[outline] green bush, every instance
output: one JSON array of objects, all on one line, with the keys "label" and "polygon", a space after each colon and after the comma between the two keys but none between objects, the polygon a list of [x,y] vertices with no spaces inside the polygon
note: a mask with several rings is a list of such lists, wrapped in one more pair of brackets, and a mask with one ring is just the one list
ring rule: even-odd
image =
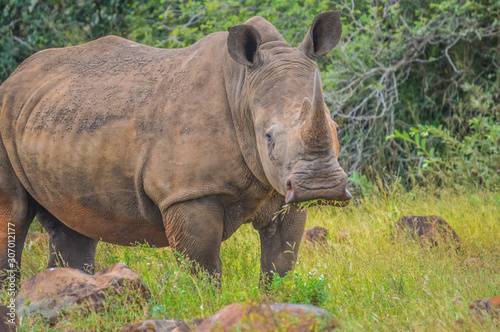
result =
[{"label": "green bush", "polygon": [[386,138],[399,138],[408,143],[407,148],[409,157],[416,151],[419,163],[413,168],[417,171],[413,176],[424,177],[429,174],[431,179],[437,178],[443,182],[449,182],[453,179],[460,183],[468,182],[480,186],[484,186],[491,189],[498,189],[500,185],[500,125],[490,117],[479,116],[469,120],[470,133],[459,140],[452,135],[449,130],[441,126],[420,125],[416,128],[410,127],[410,133],[397,131]]},{"label": "green bush", "polygon": [[123,1],[116,0],[90,1],[71,1],[47,0],[34,1],[30,0],[2,0],[6,3],[0,13],[0,82],[4,81],[20,63],[36,52],[48,48],[71,46],[79,44],[102,37],[109,34],[127,35],[128,27],[125,15],[129,9],[123,5]]},{"label": "green bush", "polygon": [[[452,136],[463,137],[470,132],[469,120],[481,114],[498,122],[498,104],[500,93],[498,57],[498,46],[500,3],[496,1],[465,1],[452,0],[439,2],[425,1],[387,1],[377,4],[371,1],[357,1],[354,5],[346,1],[335,3],[344,14],[344,38],[337,55],[326,62],[324,76],[327,80],[327,100],[332,106],[333,117],[340,123],[342,138],[341,159],[349,170],[349,174],[356,172],[366,175],[372,181],[386,172],[395,173],[408,179],[407,184],[413,185],[411,178],[416,159],[408,158],[407,151],[393,139],[385,140],[395,129],[402,130],[423,125],[443,126],[449,130]],[[485,99],[477,94],[477,88],[483,91],[489,101],[478,106],[474,99]],[[476,89],[467,89],[473,85]]]},{"label": "green bush", "polygon": [[313,272],[309,272],[306,276],[301,273],[293,272],[284,277],[277,275],[274,276],[273,281],[269,289],[270,292],[276,296],[283,298],[286,302],[308,304],[318,306],[322,306],[327,298],[328,292],[327,288],[328,282],[325,278],[324,274],[317,275],[315,268]]}]

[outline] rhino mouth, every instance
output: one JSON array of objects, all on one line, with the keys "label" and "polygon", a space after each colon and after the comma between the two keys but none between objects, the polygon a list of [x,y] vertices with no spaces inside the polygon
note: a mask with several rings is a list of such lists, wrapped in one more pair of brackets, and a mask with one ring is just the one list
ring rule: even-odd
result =
[{"label": "rhino mouth", "polygon": [[291,203],[291,205],[296,205],[300,210],[306,209],[317,206],[326,206],[343,207],[347,206],[350,202],[350,200],[339,201],[339,200],[318,199],[314,199],[314,200],[305,201],[296,203]]},{"label": "rhino mouth", "polygon": [[293,177],[289,178],[286,183],[286,188],[285,203],[290,204],[297,203],[308,206],[313,205],[331,205],[341,207],[346,206],[348,201],[353,197],[347,188],[346,177],[345,175],[344,178],[333,187],[321,187],[312,188],[304,185],[304,181]]},{"label": "rhino mouth", "polygon": [[325,205],[330,206],[343,207],[347,206],[350,202],[350,200],[341,201],[335,200],[319,200],[318,205]]},{"label": "rhino mouth", "polygon": [[336,200],[320,199],[314,199],[312,200],[285,204],[282,209],[275,213],[273,220],[279,216],[284,215],[290,210],[292,206],[296,206],[299,211],[303,211],[313,207],[320,206],[325,206],[344,207],[349,204],[350,200],[340,201]]}]

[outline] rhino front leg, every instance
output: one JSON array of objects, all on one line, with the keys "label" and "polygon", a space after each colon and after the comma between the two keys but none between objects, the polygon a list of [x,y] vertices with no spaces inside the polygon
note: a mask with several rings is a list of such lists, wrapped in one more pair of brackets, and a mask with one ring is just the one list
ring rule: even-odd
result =
[{"label": "rhino front leg", "polygon": [[60,266],[73,268],[81,270],[89,274],[93,274],[95,266],[95,255],[98,242],[69,228],[43,208],[37,215],[37,219],[42,225],[50,236],[49,246],[50,252],[48,268]]},{"label": "rhino front leg", "polygon": [[219,281],[222,274],[222,263],[219,255],[223,234],[223,229],[224,211],[220,203],[210,196],[175,204],[168,209],[164,215],[164,224],[169,245],[185,257],[197,263],[213,277]]},{"label": "rhino front leg", "polygon": [[274,219],[266,226],[258,230],[261,242],[261,284],[266,284],[272,281],[275,272],[281,277],[285,276],[287,272],[293,269],[296,261],[300,244],[305,226],[307,214],[305,211],[300,211],[293,205],[290,210],[285,214],[279,216]]}]

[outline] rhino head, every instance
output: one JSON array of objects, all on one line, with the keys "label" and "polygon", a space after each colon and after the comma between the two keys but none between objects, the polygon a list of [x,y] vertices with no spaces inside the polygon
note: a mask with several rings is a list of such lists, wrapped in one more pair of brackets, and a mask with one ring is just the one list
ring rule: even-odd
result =
[{"label": "rhino head", "polygon": [[327,201],[347,202],[352,196],[347,189],[347,176],[338,163],[339,144],[337,136],[337,125],[332,119],[323,98],[322,86],[318,67],[315,60],[319,56],[324,55],[334,48],[340,39],[342,28],[338,12],[325,12],[316,16],[309,31],[298,48],[291,48],[279,33],[269,22],[259,17],[253,18],[242,25],[229,28],[228,45],[228,52],[235,61],[245,66],[244,82],[241,91],[245,106],[252,120],[255,142],[262,167],[268,182],[284,197],[286,203],[296,203],[316,199]]}]

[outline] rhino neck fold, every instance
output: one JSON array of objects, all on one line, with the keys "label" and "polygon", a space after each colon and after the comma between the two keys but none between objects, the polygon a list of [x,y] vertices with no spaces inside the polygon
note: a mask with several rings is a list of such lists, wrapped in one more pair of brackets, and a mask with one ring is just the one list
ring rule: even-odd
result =
[{"label": "rhino neck fold", "polygon": [[254,127],[254,119],[250,108],[248,88],[245,83],[246,69],[229,58],[226,58],[226,62],[224,68],[224,81],[229,105],[240,150],[247,166],[251,172],[261,183],[265,187],[271,189],[272,187],[265,174],[258,152]]}]

